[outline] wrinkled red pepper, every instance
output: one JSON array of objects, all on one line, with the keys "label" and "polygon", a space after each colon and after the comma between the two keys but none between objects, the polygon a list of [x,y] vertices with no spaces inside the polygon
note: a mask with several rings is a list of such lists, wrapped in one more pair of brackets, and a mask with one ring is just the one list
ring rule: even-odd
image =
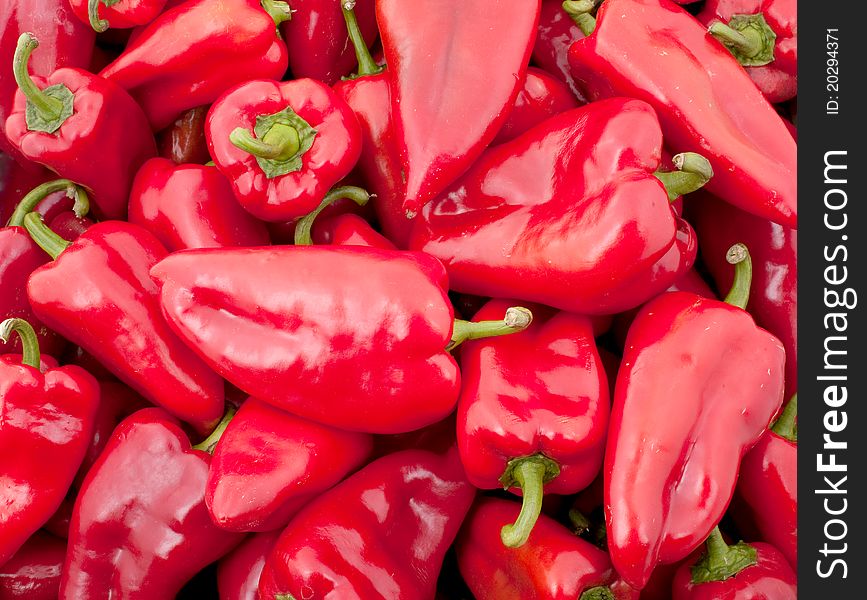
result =
[{"label": "wrinkled red pepper", "polygon": [[62,568],[66,552],[66,541],[38,530],[18,551],[15,555],[0,567],[0,598],[7,600],[57,600]]},{"label": "wrinkled red pepper", "polygon": [[657,112],[668,144],[680,150],[699,152],[709,160],[715,174],[707,188],[725,200],[747,211],[790,227],[797,227],[796,146],[781,119],[728,51],[708,34],[692,15],[667,0],[607,0],[600,6],[593,33],[571,45],[569,57],[573,72],[592,100],[614,96],[628,96],[649,102]]},{"label": "wrinkled red pepper", "polygon": [[684,558],[701,544],[721,518],[732,497],[742,456],[756,443],[782,404],[785,351],[778,339],[758,327],[745,309],[750,283],[749,255],[744,246],[737,245],[728,252],[731,264],[737,263],[735,282],[724,303],[685,292],[668,292],[643,306],[629,332],[616,385],[604,465],[607,541],[613,564],[627,583],[641,590],[657,563],[672,563]]},{"label": "wrinkled red pepper", "polygon": [[573,42],[584,37],[584,33],[563,8],[563,0],[542,0],[537,36],[532,52],[532,58],[534,63],[566,84],[577,100],[582,104],[586,103],[584,93],[578,86],[572,73],[568,58],[568,51]]},{"label": "wrinkled red pepper", "polygon": [[100,33],[105,31],[110,27],[119,29],[130,28],[149,23],[162,12],[168,0],[68,0],[73,12],[82,22],[87,24],[95,31]]},{"label": "wrinkled red pepper", "polygon": [[408,450],[380,458],[307,505],[284,530],[267,560],[259,584],[260,598],[313,597],[329,600],[348,598],[432,598],[443,559],[473,501],[475,491],[465,478],[456,450],[453,446],[444,456],[421,450]]},{"label": "wrinkled red pepper", "polygon": [[402,209],[412,216],[456,180],[485,150],[507,118],[523,79],[532,49],[539,17],[541,0],[443,0],[433,3],[407,3],[400,0],[381,0],[376,3],[377,20],[392,88],[391,111],[405,174],[406,192]]},{"label": "wrinkled red pepper", "polygon": [[[503,488],[522,493],[523,507],[517,521],[503,529],[502,540],[505,545],[517,548],[526,542],[541,511],[543,491],[556,494],[572,494],[586,488],[594,479],[601,468],[609,413],[608,383],[596,346],[590,320],[586,317],[530,305],[534,320],[525,331],[510,336],[467,342],[461,349],[462,390],[458,406],[457,433],[462,462],[471,484],[483,489]],[[502,314],[514,301],[491,300],[475,314],[474,321],[490,319]]]},{"label": "wrinkled red pepper", "polygon": [[288,63],[286,46],[277,33],[276,25],[290,17],[287,3],[274,0],[223,0],[189,0],[164,12],[152,22],[132,41],[118,58],[101,71],[100,75],[124,87],[141,106],[155,131],[168,126],[185,110],[212,102],[230,87],[245,81],[258,78],[281,78],[284,74]]},{"label": "wrinkled red pepper", "polygon": [[326,85],[311,79],[298,79],[290,81],[253,80],[233,88],[220,97],[209,110],[206,122],[206,136],[211,154],[217,167],[228,179],[240,204],[250,213],[265,221],[285,221],[302,216],[315,209],[331,188],[351,171],[359,157],[361,149],[360,129],[351,108]]},{"label": "wrinkled red pepper", "polygon": [[99,399],[99,390],[96,379],[78,366],[51,367],[41,372],[38,340],[32,327],[25,321],[13,318],[0,322],[0,339],[7,341],[14,331],[22,338],[23,354],[20,359],[14,355],[0,356],[0,455],[4,456],[0,476],[0,554],[0,565],[4,564],[52,515],[60,505],[68,490],[88,448]]},{"label": "wrinkled red pepper", "polygon": [[217,580],[220,600],[259,600],[258,591],[260,576],[266,560],[282,531],[256,533],[249,537],[230,553],[220,560],[217,569]]},{"label": "wrinkled red pepper", "polygon": [[137,412],[121,423],[87,477],[76,501],[70,529],[69,549],[64,566],[59,598],[67,600],[100,597],[119,597],[131,599],[173,598],[187,581],[207,565],[222,557],[242,540],[242,535],[221,530],[211,522],[204,499],[210,456],[207,452],[193,448],[178,422],[160,408],[147,408]]},{"label": "wrinkled red pepper", "polygon": [[[133,99],[121,88],[111,82],[80,69],[61,68],[45,78],[29,76],[28,59],[40,43],[25,32],[20,38],[15,56],[13,71],[19,87],[12,111],[4,124],[8,140],[29,159],[91,190],[93,213],[102,218],[123,218],[126,214],[128,195],[135,172],[144,161],[156,154],[156,145],[144,115]],[[93,157],[99,157],[98,163],[94,164]]]},{"label": "wrinkled red pepper", "polygon": [[531,129],[548,118],[565,111],[577,108],[579,104],[566,85],[551,75],[540,69],[528,66],[522,86],[519,91],[508,118],[494,139],[492,145],[503,143],[511,140]]}]

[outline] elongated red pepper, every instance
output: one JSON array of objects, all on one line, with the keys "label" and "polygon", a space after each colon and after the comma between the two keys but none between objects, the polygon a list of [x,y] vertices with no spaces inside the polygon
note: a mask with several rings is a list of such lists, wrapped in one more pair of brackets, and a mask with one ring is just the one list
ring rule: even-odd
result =
[{"label": "elongated red pepper", "polygon": [[[542,508],[543,485],[546,493],[565,494],[577,493],[592,482],[601,468],[609,413],[608,383],[596,347],[590,320],[586,317],[530,305],[535,320],[527,330],[514,335],[468,342],[461,349],[462,392],[458,405],[457,433],[461,458],[470,482],[483,489],[506,488],[523,495],[523,507],[517,522],[502,529],[502,542],[516,548],[526,542]],[[491,300],[475,314],[474,321],[490,319],[502,314],[513,301]]]},{"label": "elongated red pepper", "polygon": [[578,101],[582,104],[586,103],[586,98],[576,82],[569,64],[568,51],[572,43],[586,36],[563,8],[563,0],[542,0],[537,36],[532,52],[533,62],[552,75],[565,82]]},{"label": "elongated red pepper", "polygon": [[543,70],[533,67],[529,67],[526,72],[524,80],[508,118],[492,142],[493,145],[510,141],[552,116],[580,106],[578,102],[565,84]]},{"label": "elongated red pepper", "polygon": [[144,29],[118,58],[101,71],[100,75],[124,87],[142,107],[155,131],[166,127],[185,110],[212,102],[230,87],[255,78],[281,78],[287,69],[287,49],[277,32],[276,25],[290,17],[287,3],[273,0],[222,0],[190,0],[164,12]]},{"label": "elongated red pepper", "polygon": [[4,564],[57,510],[68,490],[88,448],[99,399],[99,390],[96,380],[87,372],[74,365],[40,370],[40,351],[35,332],[27,322],[19,319],[8,319],[0,323],[0,339],[7,341],[14,331],[21,336],[24,351],[20,363],[17,357],[0,357],[0,451],[4,458],[0,472],[0,550],[0,565]]},{"label": "elongated red pepper", "polygon": [[699,546],[722,516],[733,495],[740,461],[749,448],[757,442],[782,403],[785,352],[778,339],[758,327],[745,309],[750,283],[749,255],[744,247],[738,244],[729,251],[730,262],[738,264],[734,286],[724,302],[703,298],[687,292],[668,292],[643,306],[629,332],[616,386],[605,458],[605,498],[608,548],[615,568],[630,585],[641,590],[657,562],[670,563],[684,558]]},{"label": "elongated red pepper", "polygon": [[696,562],[683,564],[678,570],[673,581],[672,600],[793,600],[797,598],[797,576],[780,552],[770,544],[760,543],[727,545],[716,527],[707,541],[707,552]]},{"label": "elongated red pepper", "polygon": [[329,600],[348,598],[432,598],[445,553],[454,539],[475,495],[474,489],[466,480],[456,450],[453,446],[444,456],[421,450],[406,450],[378,459],[305,507],[282,533],[266,562],[259,584],[260,598],[303,597],[308,596]]},{"label": "elongated red pepper", "polygon": [[173,598],[184,584],[201,569],[223,556],[241,541],[242,535],[220,529],[211,522],[204,499],[210,457],[207,452],[191,448],[189,439],[174,419],[160,408],[148,408],[137,412],[121,423],[87,477],[76,501],[70,530],[69,549],[64,566],[59,598],[69,600],[104,596],[134,599]]},{"label": "elongated red pepper", "polygon": [[153,233],[170,252],[188,248],[236,246],[261,246],[270,244],[268,232],[264,224],[245,211],[238,203],[226,178],[212,166],[188,164],[180,165],[163,158],[153,158],[142,165],[135,178],[129,198],[129,222],[139,225]]},{"label": "elongated red pepper", "polygon": [[[654,175],[661,162],[662,136],[654,110],[644,102],[622,98],[603,101],[554,116],[512,141],[490,149],[446,193],[428,205],[414,224],[410,248],[434,255],[446,265],[452,290],[491,297],[517,297],[584,314],[609,314],[634,307],[664,290],[672,281],[670,273],[657,280],[653,274],[656,263],[677,245],[673,258],[679,258],[689,246],[678,241],[678,224],[663,183],[657,177],[667,180],[671,200],[684,190],[674,189],[689,183],[685,190],[698,188],[711,175],[703,169]],[[684,271],[692,265],[691,258],[679,261]],[[685,166],[691,170],[690,162],[703,162],[692,156]]]},{"label": "elongated red pepper", "polygon": [[657,112],[668,144],[683,150],[699,152],[709,160],[715,174],[707,188],[723,199],[745,210],[789,227],[797,227],[796,146],[782,121],[729,52],[708,34],[692,15],[667,0],[606,0],[599,9],[593,33],[572,44],[569,57],[573,72],[592,100],[614,96],[628,96],[649,102]]},{"label": "elongated red pepper", "polygon": [[16,553],[0,567],[0,598],[7,600],[57,600],[61,575],[61,570],[66,552],[66,541],[38,530]]},{"label": "elongated red pepper", "polygon": [[[80,69],[59,69],[45,78],[31,78],[28,72],[28,59],[39,42],[25,32],[19,40],[14,62],[14,74],[19,87],[12,112],[5,122],[5,130],[9,141],[29,159],[44,165],[61,176],[73,180],[91,190],[94,213],[103,218],[123,218],[126,214],[127,199],[135,172],[146,159],[156,155],[156,145],[144,115],[133,99],[120,86]],[[98,169],[91,159],[94,155],[100,157]]]},{"label": "elongated red pepper", "polygon": [[750,77],[769,102],[776,103],[787,101],[797,95],[797,0],[708,0],[695,18],[710,28],[710,33],[724,44],[745,68]]},{"label": "elongated red pepper", "polygon": [[220,600],[258,600],[258,587],[261,573],[267,558],[275,544],[282,531],[256,533],[249,537],[230,553],[220,560],[217,569],[217,576],[219,595]]},{"label": "elongated red pepper", "polygon": [[107,221],[96,224],[71,244],[62,240],[45,227],[33,213],[25,217],[25,226],[34,238],[56,260],[32,272],[27,287],[28,298],[35,314],[50,327],[94,356],[115,375],[150,401],[165,408],[202,431],[210,431],[223,413],[223,380],[212,371],[174,335],[160,315],[158,288],[147,272],[168,253],[154,237],[139,226],[117,221]]},{"label": "elongated red pepper", "polygon": [[400,0],[381,0],[376,3],[377,19],[393,92],[391,109],[406,179],[406,194],[402,209],[413,215],[456,180],[482,153],[505,122],[522,82],[533,45],[541,0],[443,0],[433,3],[406,4]]},{"label": "elongated red pepper", "polygon": [[82,22],[87,24],[96,32],[104,32],[110,27],[119,29],[130,28],[149,23],[161,13],[166,4],[167,0],[68,0],[73,12]]},{"label": "elongated red pepper", "polygon": [[361,247],[294,246],[269,248],[188,250],[171,255],[150,271],[161,284],[163,314],[182,339],[227,380],[251,395],[304,418],[353,431],[392,433],[414,430],[442,419],[454,409],[460,387],[458,366],[446,349],[472,335],[509,333],[528,325],[525,311],[509,312],[509,323],[473,325],[456,321],[445,291],[447,278],[441,264],[429,255]]},{"label": "elongated red pepper", "polygon": [[266,80],[249,81],[229,90],[213,104],[206,119],[206,135],[211,154],[217,167],[231,182],[236,198],[247,211],[265,221],[286,221],[309,213],[322,201],[329,189],[350,172],[357,161],[361,150],[360,129],[351,108],[326,85],[311,79],[299,79],[285,82]]}]

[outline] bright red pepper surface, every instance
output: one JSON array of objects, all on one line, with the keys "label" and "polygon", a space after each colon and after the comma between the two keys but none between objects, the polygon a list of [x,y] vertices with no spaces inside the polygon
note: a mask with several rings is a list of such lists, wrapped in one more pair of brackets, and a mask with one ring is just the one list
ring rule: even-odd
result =
[{"label": "bright red pepper surface", "polygon": [[95,225],[65,250],[55,261],[37,269],[30,277],[27,289],[28,297],[36,315],[50,327],[94,356],[119,378],[150,401],[165,408],[202,431],[208,431],[220,418],[223,412],[223,381],[174,335],[160,314],[159,289],[148,273],[167,253],[155,237],[139,226],[116,221],[107,221]]},{"label": "bright red pepper surface", "polygon": [[740,308],[685,292],[669,292],[643,306],[629,332],[616,386],[605,458],[605,498],[608,546],[614,566],[628,583],[642,589],[656,564],[677,562],[699,546],[721,518],[732,497],[741,460],[746,451],[757,442],[782,403],[785,353],[779,340],[756,326],[751,316]]},{"label": "bright red pepper surface", "polygon": [[[0,230],[0,288],[3,292],[0,296],[0,315],[3,319],[15,317],[25,319],[34,327],[40,340],[40,346],[46,354],[56,354],[64,348],[65,342],[61,337],[36,320],[27,298],[26,283],[31,273],[50,259],[33,241],[23,227],[5,227]],[[17,335],[7,342],[0,341],[0,353],[21,352],[21,342]]]},{"label": "bright red pepper surface", "polygon": [[255,534],[249,537],[230,553],[221,559],[217,568],[217,578],[220,600],[258,600],[258,587],[261,573],[266,560],[282,531],[276,531]]},{"label": "bright red pepper surface", "polygon": [[149,23],[161,13],[166,5],[167,0],[97,0],[97,18],[92,20],[88,11],[88,4],[94,0],[68,0],[75,16],[84,23],[96,30],[101,32],[110,27],[115,29],[130,28]]},{"label": "bright red pepper surface", "polygon": [[191,448],[189,440],[177,421],[161,409],[149,408],[137,412],[121,423],[87,477],[76,501],[70,531],[69,549],[64,566],[59,598],[70,600],[97,597],[113,597],[135,599],[173,598],[185,583],[204,567],[222,557],[241,541],[242,535],[218,529],[210,520],[204,499],[210,454]]},{"label": "bright red pepper surface", "polygon": [[326,244],[344,246],[363,246],[374,247],[389,250],[396,250],[394,244],[372,228],[370,224],[360,216],[350,213],[333,216],[327,219],[317,220],[314,224],[312,230],[313,241],[318,244]]},{"label": "bright red pepper surface", "polygon": [[506,120],[524,77],[539,18],[541,0],[443,0],[433,3],[406,3],[399,0],[381,0],[376,3],[377,19],[392,88],[391,108],[406,181],[405,211],[414,214],[451,184],[481,155]]},{"label": "bright red pepper surface", "polygon": [[[299,79],[285,82],[262,80],[251,81],[231,89],[212,105],[206,121],[206,134],[211,154],[217,167],[230,181],[238,200],[245,209],[262,220],[285,221],[305,215],[317,207],[330,189],[351,171],[359,157],[361,149],[361,131],[351,108],[326,85],[311,79]],[[228,136],[237,126],[252,132],[258,118],[279,113],[289,107],[316,131],[312,146],[301,154],[298,170],[270,177],[257,162],[257,157],[234,145]]]},{"label": "bright red pepper surface", "polygon": [[269,245],[270,239],[265,225],[244,210],[238,203],[226,178],[212,166],[190,164],[178,165],[164,158],[155,158],[146,162],[138,171],[129,197],[129,222],[139,225],[153,233],[169,252],[190,248]]},{"label": "bright red pepper surface", "polygon": [[573,42],[584,37],[583,32],[564,9],[562,0],[542,0],[540,16],[536,39],[532,52],[532,58],[534,63],[566,84],[577,100],[582,104],[586,103],[583,91],[579,89],[571,70],[568,58],[568,51]]},{"label": "bright red pepper surface", "polygon": [[254,78],[281,78],[287,69],[287,53],[285,45],[278,35],[274,20],[261,6],[259,0],[189,0],[163,13],[143,30],[117,59],[101,71],[100,75],[124,87],[140,104],[155,131],[166,127],[185,110],[212,102],[230,87]]},{"label": "bright red pepper surface", "polygon": [[313,597],[323,600],[341,600],[349,598],[404,600],[433,598],[439,573],[446,551],[452,543],[475,496],[474,488],[466,481],[455,447],[443,455],[421,450],[406,450],[378,459],[309,504],[295,517],[279,538],[264,567],[259,586],[260,598],[271,598],[290,593],[294,598]]},{"label": "bright red pepper surface", "polygon": [[15,555],[0,567],[0,598],[7,600],[57,600],[61,571],[66,552],[66,541],[38,530],[18,551]]},{"label": "bright red pepper surface", "polygon": [[[517,297],[584,314],[608,314],[634,307],[668,287],[670,280],[655,281],[651,273],[655,264],[671,250],[677,239],[677,222],[662,183],[652,174],[661,162],[662,136],[654,110],[644,102],[627,99],[610,99],[557,115],[508,143],[489,149],[469,170],[415,220],[410,247],[438,257],[448,269],[451,290],[491,297]],[[642,290],[628,284],[638,278],[645,282]]]},{"label": "bright red pepper surface", "polygon": [[553,76],[542,70],[534,67],[529,67],[526,72],[525,77],[508,118],[497,134],[492,143],[494,145],[510,141],[552,116],[578,107],[579,103],[566,85]]},{"label": "bright red pepper surface", "polygon": [[606,0],[599,8],[595,33],[572,44],[569,57],[573,72],[592,100],[614,96],[628,96],[649,102],[657,112],[668,145],[679,151],[693,151],[702,154],[712,164],[714,175],[707,188],[725,200],[747,211],[790,227],[797,227],[796,145],[779,116],[758,90],[728,50],[715,40],[694,17],[667,0]]}]

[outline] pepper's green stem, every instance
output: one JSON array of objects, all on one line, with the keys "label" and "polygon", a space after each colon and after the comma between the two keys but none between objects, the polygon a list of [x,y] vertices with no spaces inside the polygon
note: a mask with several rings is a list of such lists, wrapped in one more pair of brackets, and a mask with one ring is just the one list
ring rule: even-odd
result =
[{"label": "pepper's green stem", "polygon": [[743,542],[730,546],[726,544],[717,526],[712,531],[706,542],[707,551],[698,562],[691,569],[693,584],[707,583],[717,581],[723,581],[738,574],[742,570],[757,563],[757,552],[755,548]]},{"label": "pepper's green stem", "polygon": [[38,338],[33,328],[26,320],[18,318],[9,318],[0,323],[0,338],[4,343],[8,342],[13,331],[18,334],[21,340],[22,346],[22,364],[39,369],[41,356],[39,346]]},{"label": "pepper's green stem", "polygon": [[275,600],[296,600],[295,597],[290,594],[278,594],[274,596]]},{"label": "pepper's green stem", "polygon": [[589,36],[594,32],[596,25],[596,19],[590,13],[595,7],[593,0],[565,0],[562,5],[564,10],[581,30],[585,36]]},{"label": "pepper's green stem", "polygon": [[55,85],[42,90],[38,88],[29,75],[28,66],[30,56],[39,44],[38,40],[26,31],[19,36],[13,60],[13,72],[16,83],[27,100],[25,119],[29,130],[50,133],[54,133],[73,112],[73,94],[65,85]]},{"label": "pepper's green stem", "polygon": [[276,124],[260,139],[254,138],[248,129],[240,127],[233,130],[229,136],[230,142],[240,149],[258,158],[274,160],[287,160],[297,153],[300,147],[300,140],[298,131],[290,125]]},{"label": "pepper's green stem", "polygon": [[591,588],[582,593],[578,600],[615,600],[615,597],[613,593],[608,587],[600,586]]},{"label": "pepper's green stem", "polygon": [[285,1],[273,0],[261,0],[260,4],[273,20],[276,26],[279,26],[283,22],[291,20],[292,10],[289,4]]},{"label": "pepper's green stem", "polygon": [[673,161],[676,171],[665,172],[659,171],[653,173],[665,186],[670,202],[674,202],[679,196],[693,192],[704,186],[713,176],[713,170],[709,162],[701,155],[690,151],[673,156]]},{"label": "pepper's green stem", "polygon": [[73,210],[76,216],[80,218],[86,215],[89,210],[89,199],[84,188],[67,179],[59,179],[41,184],[26,194],[18,204],[8,222],[6,226],[23,226],[24,217],[29,213],[34,211],[40,202],[49,195],[58,191],[65,190],[68,197],[73,198],[74,202]]},{"label": "pepper's green stem", "polygon": [[798,432],[797,423],[797,394],[794,394],[780,415],[771,427],[771,431],[783,438],[789,441],[797,443],[797,436]]},{"label": "pepper's green stem", "polygon": [[102,0],[88,0],[88,18],[91,26],[96,32],[100,33],[106,31],[109,27],[109,22],[104,19],[100,19],[98,12],[99,5]]},{"label": "pepper's green stem", "polygon": [[510,460],[500,481],[506,489],[516,486],[522,490],[522,508],[514,524],[507,524],[501,528],[501,540],[505,546],[515,548],[526,543],[541,512],[542,506],[544,484],[559,475],[560,469],[558,463],[543,455],[538,454]]},{"label": "pepper's green stem", "polygon": [[233,406],[228,405],[224,416],[209,436],[198,444],[193,446],[194,449],[200,450],[212,454],[217,444],[237,411]]},{"label": "pepper's green stem", "polygon": [[733,282],[729,292],[724,300],[727,303],[745,310],[749,300],[752,275],[752,264],[750,255],[746,246],[740,242],[730,247],[726,254],[726,259],[728,263],[735,266],[735,273]]},{"label": "pepper's green stem", "polygon": [[760,66],[768,64],[774,60],[774,52],[776,40],[776,34],[767,22],[761,12],[756,14],[734,14],[728,24],[717,21],[713,21],[708,28],[709,33],[722,43],[735,57],[743,66]]},{"label": "pepper's green stem", "polygon": [[343,186],[341,187],[333,188],[325,197],[317,208],[297,221],[295,226],[294,239],[294,244],[299,246],[313,244],[311,233],[313,223],[317,216],[326,208],[335,202],[340,199],[350,199],[360,206],[364,206],[369,200],[373,196],[363,189],[356,186]]},{"label": "pepper's green stem", "polygon": [[358,72],[347,79],[353,79],[365,76],[378,74],[384,70],[384,67],[379,66],[374,60],[363,38],[354,12],[355,0],[344,0],[342,3],[342,9],[349,36],[354,48],[358,64]]},{"label": "pepper's green stem", "polygon": [[455,319],[452,336],[445,350],[450,351],[465,341],[470,340],[505,335],[518,332],[527,328],[532,321],[532,314],[529,309],[522,307],[508,307],[503,320],[494,320],[474,322],[459,319]]},{"label": "pepper's green stem", "polygon": [[573,508],[568,511],[568,518],[572,526],[574,533],[580,537],[589,531],[592,525],[589,519],[580,511],[577,509]]},{"label": "pepper's green stem", "polygon": [[44,223],[40,214],[32,212],[26,215],[23,221],[23,225],[30,235],[34,242],[54,259],[55,259],[72,243],[64,239],[53,231]]}]

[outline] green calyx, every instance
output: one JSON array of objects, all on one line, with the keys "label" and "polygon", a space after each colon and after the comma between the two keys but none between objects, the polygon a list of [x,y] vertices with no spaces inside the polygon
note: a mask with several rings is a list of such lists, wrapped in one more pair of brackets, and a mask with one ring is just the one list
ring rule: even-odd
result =
[{"label": "green calyx", "polygon": [[599,586],[597,587],[591,588],[583,592],[579,598],[579,600],[615,600],[615,597],[613,593],[608,587]]},{"label": "green calyx", "polygon": [[209,436],[201,442],[192,448],[203,451],[212,455],[216,446],[237,411],[233,406],[227,404],[226,412],[221,420]]},{"label": "green calyx", "polygon": [[30,77],[28,69],[29,57],[39,44],[38,40],[30,34],[25,32],[19,36],[13,60],[13,72],[15,80],[20,90],[26,96],[25,121],[29,131],[36,131],[52,134],[57,131],[74,112],[74,95],[65,85],[57,84],[40,90]]},{"label": "green calyx", "polygon": [[354,48],[358,64],[358,72],[342,79],[354,79],[365,76],[377,74],[383,71],[384,67],[380,66],[374,61],[361,33],[354,10],[356,4],[355,0],[342,0],[342,10],[347,28],[348,34]]},{"label": "green calyx", "polygon": [[560,472],[560,467],[555,461],[541,454],[536,454],[510,460],[503,474],[500,478],[500,482],[506,490],[512,487],[519,487],[522,492],[522,507],[515,523],[503,526],[501,530],[501,541],[505,546],[514,548],[519,547],[526,543],[541,512],[542,506],[544,484],[557,477]]},{"label": "green calyx", "polygon": [[752,275],[752,264],[750,255],[746,246],[740,242],[730,247],[726,254],[726,259],[728,263],[735,266],[735,273],[732,285],[729,292],[723,300],[729,304],[745,310],[749,300]]},{"label": "green calyx", "polygon": [[331,189],[317,208],[297,221],[295,226],[294,237],[294,244],[299,246],[304,245],[313,245],[311,234],[312,226],[317,216],[326,208],[338,200],[343,199],[350,199],[360,206],[366,205],[369,199],[374,196],[370,194],[365,190],[356,186],[343,186]]},{"label": "green calyx", "polygon": [[78,218],[85,216],[89,210],[89,198],[84,188],[67,179],[59,179],[41,184],[26,194],[18,204],[8,222],[6,226],[23,226],[25,217],[28,213],[33,212],[41,201],[49,195],[55,192],[65,190],[67,197],[74,199],[73,211]]},{"label": "green calyx", "polygon": [[761,66],[771,63],[774,59],[776,34],[767,22],[762,13],[733,15],[728,24],[717,21],[712,22],[708,28],[709,33],[722,43],[735,57],[742,66],[749,67]]},{"label": "green calyx", "polygon": [[794,394],[770,429],[777,435],[793,443],[797,443],[798,434],[797,419],[797,394]]},{"label": "green calyx", "polygon": [[730,546],[726,544],[720,532],[716,526],[706,541],[706,552],[696,564],[691,567],[692,583],[697,584],[722,581],[735,576],[747,567],[757,564],[757,552],[755,548],[743,542]]},{"label": "green calyx", "polygon": [[239,127],[230,133],[229,138],[232,144],[255,157],[258,165],[269,179],[277,177],[301,170],[303,164],[302,157],[313,146],[317,131],[288,105],[284,110],[274,114],[257,116],[254,128],[255,138],[247,129]]},{"label": "green calyx", "polygon": [[713,170],[708,160],[700,154],[692,152],[685,152],[675,155],[672,160],[676,170],[664,172],[658,171],[653,174],[664,184],[670,202],[674,202],[680,196],[696,191],[705,185],[713,176]]},{"label": "green calyx", "polygon": [[39,369],[41,357],[39,347],[38,338],[32,326],[26,320],[18,318],[9,318],[0,323],[0,338],[4,343],[8,343],[13,332],[18,334],[21,340],[22,346],[22,364]]},{"label": "green calyx", "polygon": [[585,36],[589,36],[594,32],[596,25],[596,19],[591,13],[595,8],[596,2],[593,0],[565,0],[562,4],[563,9],[581,30]]},{"label": "green calyx", "polygon": [[492,320],[475,322],[455,319],[451,339],[445,350],[451,351],[465,341],[510,334],[519,332],[525,329],[531,324],[533,316],[529,309],[522,307],[508,307],[503,320]]},{"label": "green calyx", "polygon": [[110,26],[108,21],[100,18],[98,13],[100,4],[109,7],[116,5],[121,0],[88,0],[88,17],[90,25],[96,32],[100,33],[106,31]]}]

